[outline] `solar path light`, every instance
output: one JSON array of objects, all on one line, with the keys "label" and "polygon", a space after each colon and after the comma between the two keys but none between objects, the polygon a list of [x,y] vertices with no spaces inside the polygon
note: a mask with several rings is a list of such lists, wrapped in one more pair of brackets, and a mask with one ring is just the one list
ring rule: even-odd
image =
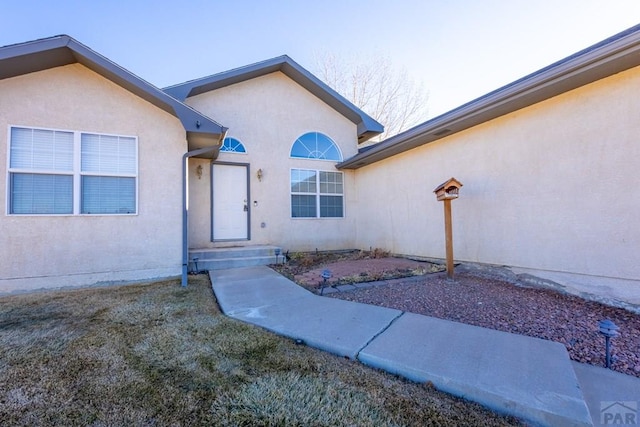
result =
[{"label": "solar path light", "polygon": [[281,252],[280,248],[275,248],[274,253],[276,257],[276,264],[280,263],[279,262],[279,256]]},{"label": "solar path light", "polygon": [[438,201],[444,201],[445,232],[446,242],[446,257],[447,277],[452,280],[454,275],[453,246],[452,230],[451,207],[451,201],[458,198],[460,188],[464,185],[454,178],[451,178],[437,187],[434,191]]},{"label": "solar path light", "polygon": [[321,287],[321,290],[320,295],[323,295],[324,288],[326,287],[327,281],[329,279],[332,277],[332,274],[330,270],[326,269],[322,271],[321,275],[320,275],[323,280]]},{"label": "solar path light", "polygon": [[599,322],[599,332],[605,336],[605,340],[606,346],[605,345],[606,359],[606,368],[610,368],[611,366],[610,343],[610,339],[619,335],[618,331],[619,327],[615,323],[609,319],[606,319]]}]

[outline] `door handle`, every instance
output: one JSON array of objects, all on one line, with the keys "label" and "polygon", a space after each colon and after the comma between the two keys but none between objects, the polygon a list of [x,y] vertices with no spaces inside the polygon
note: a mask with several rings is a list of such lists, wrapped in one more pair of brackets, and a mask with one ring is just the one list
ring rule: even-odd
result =
[{"label": "door handle", "polygon": [[248,212],[248,207],[247,200],[244,200],[244,209],[243,207],[244,212]]}]

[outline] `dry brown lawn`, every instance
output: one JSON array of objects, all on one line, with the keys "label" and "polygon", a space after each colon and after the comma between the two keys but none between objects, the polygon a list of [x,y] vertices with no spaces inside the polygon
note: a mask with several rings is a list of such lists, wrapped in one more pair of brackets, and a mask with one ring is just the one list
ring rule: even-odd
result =
[{"label": "dry brown lawn", "polygon": [[467,425],[518,425],[518,420],[497,415],[477,405],[443,394],[424,384],[416,384],[295,343],[255,327],[226,318],[219,312],[207,275],[191,276],[188,288],[182,288],[176,280],[143,285],[42,292],[0,297],[0,419],[3,426],[22,425],[45,426],[54,425],[125,426],[239,425],[266,426],[312,425],[316,426]]}]

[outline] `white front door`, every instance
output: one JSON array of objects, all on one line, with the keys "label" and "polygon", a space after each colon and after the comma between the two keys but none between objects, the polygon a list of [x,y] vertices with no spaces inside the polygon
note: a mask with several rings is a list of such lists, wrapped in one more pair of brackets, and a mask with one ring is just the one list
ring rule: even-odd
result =
[{"label": "white front door", "polygon": [[249,212],[248,187],[247,183],[248,165],[219,164],[213,163],[212,168],[212,235],[212,240],[216,241],[223,240],[248,240],[249,236],[248,230]]}]

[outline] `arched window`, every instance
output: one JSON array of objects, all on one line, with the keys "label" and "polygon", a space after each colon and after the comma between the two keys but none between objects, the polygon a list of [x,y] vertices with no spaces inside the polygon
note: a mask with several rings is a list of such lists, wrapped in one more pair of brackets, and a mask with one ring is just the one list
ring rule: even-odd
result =
[{"label": "arched window", "polygon": [[220,149],[221,152],[246,153],[246,150],[244,146],[238,139],[231,137],[226,137],[224,140],[222,145]]},{"label": "arched window", "polygon": [[315,159],[338,161],[342,161],[342,155],[338,147],[330,138],[323,134],[318,132],[310,132],[301,136],[294,142],[289,156],[296,158]]}]

